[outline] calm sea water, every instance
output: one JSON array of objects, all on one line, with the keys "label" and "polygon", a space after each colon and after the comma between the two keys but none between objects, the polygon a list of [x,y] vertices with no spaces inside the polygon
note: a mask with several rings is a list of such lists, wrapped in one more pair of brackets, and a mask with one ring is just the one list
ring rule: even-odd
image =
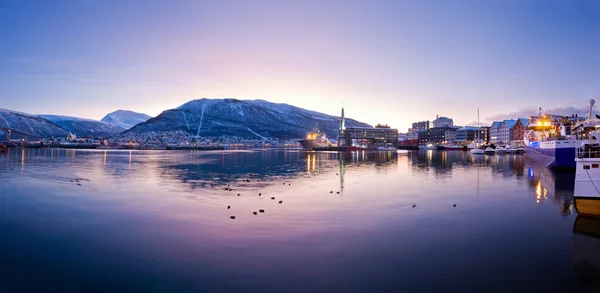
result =
[{"label": "calm sea water", "polygon": [[526,292],[598,292],[598,281],[582,274],[573,264],[573,226],[576,214],[572,204],[574,174],[555,174],[528,161],[524,155],[476,156],[461,152],[304,153],[298,150],[271,149],[205,152],[173,151],[99,151],[27,149],[0,155],[0,292]]}]

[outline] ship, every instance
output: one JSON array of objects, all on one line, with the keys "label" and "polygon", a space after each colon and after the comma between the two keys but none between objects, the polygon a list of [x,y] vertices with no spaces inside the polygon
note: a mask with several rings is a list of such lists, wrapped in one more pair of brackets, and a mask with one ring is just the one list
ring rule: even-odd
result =
[{"label": "ship", "polygon": [[576,168],[575,158],[577,149],[587,140],[589,131],[600,125],[600,121],[591,117],[592,108],[596,102],[591,98],[588,118],[582,121],[576,116],[566,117],[555,115],[548,115],[530,116],[529,132],[524,139],[525,149],[528,157],[551,169],[561,169],[565,168],[572,169]]},{"label": "ship", "polygon": [[588,139],[583,143],[581,147],[576,149],[576,169],[574,193],[574,201],[575,207],[579,215],[585,216],[600,217],[600,130],[588,132]]},{"label": "ship", "polygon": [[308,133],[305,140],[304,138],[298,142],[302,145],[303,150],[310,151],[314,150],[315,148],[319,148],[331,146],[328,139],[327,140],[326,134],[318,129],[314,129]]}]

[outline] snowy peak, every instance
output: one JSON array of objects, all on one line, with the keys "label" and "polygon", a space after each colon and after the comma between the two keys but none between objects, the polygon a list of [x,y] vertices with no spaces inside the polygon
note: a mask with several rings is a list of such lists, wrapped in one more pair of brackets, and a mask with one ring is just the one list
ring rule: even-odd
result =
[{"label": "snowy peak", "polygon": [[52,122],[68,131],[81,137],[94,136],[105,136],[117,134],[123,132],[125,129],[114,125],[103,122],[85,118],[55,115],[39,115],[40,117]]},{"label": "snowy peak", "polygon": [[139,113],[127,110],[118,110],[108,114],[100,121],[107,123],[120,127],[124,129],[129,129],[134,126],[138,124],[146,121],[152,117],[143,113]]},{"label": "snowy peak", "polygon": [[[197,99],[186,103],[175,109],[165,111],[156,117],[135,126],[127,132],[138,133],[156,131],[184,131],[194,135],[217,137],[224,136],[257,139],[273,138],[284,139],[296,139],[303,138],[309,130],[317,126],[330,137],[336,137],[341,118],[285,104],[272,103],[262,100],[212,99]],[[351,126],[370,127],[372,126],[347,118],[346,125]]]},{"label": "snowy peak", "polygon": [[67,131],[54,123],[41,117],[25,113],[4,109],[0,109],[0,135],[6,135],[6,130],[9,129],[13,131],[15,138],[23,135],[30,138],[63,137],[65,137],[68,133]]}]

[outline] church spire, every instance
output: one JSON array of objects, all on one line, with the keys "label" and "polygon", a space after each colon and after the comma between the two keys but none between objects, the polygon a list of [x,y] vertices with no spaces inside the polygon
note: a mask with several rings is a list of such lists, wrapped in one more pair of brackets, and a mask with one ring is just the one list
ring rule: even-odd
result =
[{"label": "church spire", "polygon": [[340,128],[340,130],[345,130],[345,119],[343,103],[342,101],[341,115]]}]

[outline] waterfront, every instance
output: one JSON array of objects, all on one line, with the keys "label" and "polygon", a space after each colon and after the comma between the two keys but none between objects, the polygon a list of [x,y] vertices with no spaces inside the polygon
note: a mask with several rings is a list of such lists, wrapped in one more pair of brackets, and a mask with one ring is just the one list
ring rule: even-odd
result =
[{"label": "waterfront", "polygon": [[[582,275],[573,262],[573,229],[576,213],[572,207],[574,174],[552,172],[529,161],[522,155],[472,156],[467,152],[409,152],[305,153],[298,150],[268,149],[229,151],[100,151],[44,149],[11,149],[7,155],[0,155],[0,292],[414,292],[517,292],[528,291],[595,292],[599,280]],[[251,214],[263,208],[265,213]]]}]

